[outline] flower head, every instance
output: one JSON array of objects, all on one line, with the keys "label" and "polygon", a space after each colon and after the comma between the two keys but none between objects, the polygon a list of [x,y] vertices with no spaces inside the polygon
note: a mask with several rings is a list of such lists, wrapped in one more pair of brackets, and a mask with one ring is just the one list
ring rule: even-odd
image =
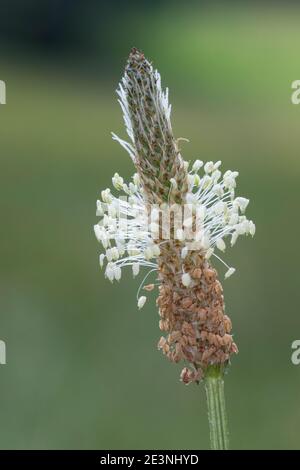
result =
[{"label": "flower head", "polygon": [[237,172],[229,170],[221,174],[221,161],[205,163],[197,159],[191,167],[182,158],[172,131],[167,91],[162,91],[160,75],[137,49],[133,49],[129,57],[124,76],[119,86],[118,94],[130,143],[112,135],[128,152],[136,168],[136,172],[127,184],[117,172],[111,180],[118,196],[114,195],[109,188],[101,192],[102,201],[97,201],[97,213],[102,219],[93,229],[104,250],[100,255],[100,265],[105,267],[105,276],[111,281],[121,279],[123,268],[130,266],[134,277],[138,275],[141,268],[146,268],[146,274],[137,295],[139,309],[146,303],[146,296],[139,296],[144,281],[151,272],[156,272],[159,288],[158,306],[161,318],[159,327],[168,334],[159,341],[159,347],[174,363],[185,359],[191,367],[183,370],[181,377],[184,383],[199,380],[205,372],[207,366],[211,364],[227,364],[232,353],[238,352],[230,334],[231,322],[224,312],[223,290],[210,260],[213,255],[226,266],[225,279],[236,271],[224,262],[220,256],[226,249],[228,242],[232,247],[241,235],[255,235],[255,224],[246,218],[245,213],[249,200],[235,195]]}]

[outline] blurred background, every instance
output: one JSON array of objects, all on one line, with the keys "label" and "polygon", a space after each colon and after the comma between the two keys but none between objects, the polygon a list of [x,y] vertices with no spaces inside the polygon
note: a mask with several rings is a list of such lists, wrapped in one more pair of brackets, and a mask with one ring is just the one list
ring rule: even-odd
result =
[{"label": "blurred background", "polygon": [[17,449],[203,449],[210,447],[203,386],[183,386],[178,379],[181,368],[169,363],[155,347],[160,336],[154,293],[140,313],[135,306],[139,280],[132,281],[131,272],[118,286],[105,280],[97,262],[100,247],[94,237],[95,203],[101,190],[111,185],[111,177],[116,171],[128,179],[134,170],[126,152],[111,139],[110,131],[126,136],[115,92],[131,46],[139,47],[161,72],[163,84],[168,86],[173,107],[173,125],[176,136],[188,138],[190,143],[181,143],[184,159],[223,160],[223,168],[240,170],[238,193],[251,199],[248,214],[258,225],[255,239],[240,239],[233,251],[227,250],[224,259],[237,268],[237,274],[224,283],[226,306],[240,351],[233,361],[225,383],[232,449],[300,449],[300,368],[291,364],[291,342],[300,338],[299,240],[300,106],[291,105],[291,82],[300,78],[299,45],[300,7],[294,2],[213,3],[164,1],[2,0],[0,20],[0,79],[7,83],[7,104],[0,106],[1,173],[0,178],[2,228],[0,248],[0,338],[7,343],[7,365],[0,366],[0,448]]}]

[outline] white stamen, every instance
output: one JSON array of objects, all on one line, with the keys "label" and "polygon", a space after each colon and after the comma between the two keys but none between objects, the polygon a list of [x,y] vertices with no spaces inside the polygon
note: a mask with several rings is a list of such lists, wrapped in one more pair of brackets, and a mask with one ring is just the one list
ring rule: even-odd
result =
[{"label": "white stamen", "polygon": [[138,303],[137,304],[139,309],[143,308],[143,307],[145,304],[147,299],[146,296],[142,296],[138,299]]},{"label": "white stamen", "polygon": [[195,160],[195,161],[192,167],[192,171],[194,172],[198,172],[199,170],[203,165],[203,161],[199,160]]},{"label": "white stamen", "polygon": [[132,268],[133,275],[134,277],[138,275],[139,274],[139,270],[140,268],[139,263],[133,263]]},{"label": "white stamen", "polygon": [[220,239],[217,239],[216,245],[219,250],[221,251],[225,251],[226,247],[226,245],[223,239],[222,238],[218,238]]},{"label": "white stamen", "polygon": [[185,287],[189,287],[190,286],[192,281],[191,277],[189,273],[184,273],[182,276],[181,281],[182,279],[182,283]]},{"label": "white stamen", "polygon": [[230,268],[229,268],[227,272],[225,274],[225,279],[229,278],[236,270],[236,269],[232,267]]}]

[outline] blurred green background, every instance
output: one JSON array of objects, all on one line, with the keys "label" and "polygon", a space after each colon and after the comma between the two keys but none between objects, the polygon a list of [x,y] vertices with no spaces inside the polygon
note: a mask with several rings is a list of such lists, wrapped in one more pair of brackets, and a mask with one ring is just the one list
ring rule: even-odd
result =
[{"label": "blurred green background", "polygon": [[168,362],[155,348],[160,334],[154,294],[140,313],[136,307],[136,293],[139,283],[130,274],[118,285],[106,281],[98,265],[99,246],[94,238],[95,202],[101,190],[109,186],[115,171],[128,178],[134,171],[129,156],[109,137],[112,130],[124,137],[122,118],[115,93],[129,51],[132,46],[140,47],[161,72],[164,84],[170,88],[175,135],[189,139],[191,143],[181,143],[185,159],[223,160],[223,168],[240,170],[238,193],[251,199],[248,215],[257,223],[257,233],[254,239],[241,239],[233,250],[225,253],[225,260],[237,268],[237,274],[224,283],[227,312],[231,316],[240,353],[234,358],[226,380],[226,390],[232,449],[300,449],[300,368],[291,364],[291,342],[300,338],[299,240],[300,106],[291,105],[291,82],[300,78],[299,42],[300,7],[292,2],[238,4],[225,2],[211,6],[201,2],[149,1],[11,1],[1,2],[0,35],[0,78],[7,84],[7,104],[0,107],[1,172],[0,177],[1,204],[0,337],[7,344],[7,365],[0,366],[0,448],[27,449],[93,448],[100,449],[204,449],[209,447],[205,397],[202,386],[183,386],[178,379],[180,368]]}]

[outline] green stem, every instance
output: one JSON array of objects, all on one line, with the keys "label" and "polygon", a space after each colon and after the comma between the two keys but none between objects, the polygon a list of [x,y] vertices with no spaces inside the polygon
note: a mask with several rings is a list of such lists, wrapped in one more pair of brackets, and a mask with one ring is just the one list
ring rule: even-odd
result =
[{"label": "green stem", "polygon": [[219,366],[211,366],[206,370],[205,381],[205,387],[207,399],[208,413],[211,446],[212,450],[228,450],[229,446],[229,438],[225,402],[223,372],[223,368]]}]

